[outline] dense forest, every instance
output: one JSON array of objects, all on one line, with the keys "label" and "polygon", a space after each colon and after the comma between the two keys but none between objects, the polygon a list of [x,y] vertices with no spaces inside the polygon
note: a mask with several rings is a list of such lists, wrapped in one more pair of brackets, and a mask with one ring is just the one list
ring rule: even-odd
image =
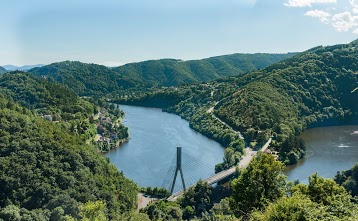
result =
[{"label": "dense forest", "polygon": [[[352,123],[357,121],[358,105],[357,101],[358,97],[358,61],[357,52],[358,40],[348,44],[314,48],[261,70],[248,73],[238,77],[228,77],[204,84],[199,84],[173,88],[163,88],[151,91],[136,97],[118,97],[117,101],[131,104],[160,107],[167,111],[179,114],[190,122],[191,127],[208,136],[218,141],[226,147],[237,139],[234,129],[243,133],[247,143],[255,142],[262,145],[270,136],[274,136],[273,147],[280,152],[280,159],[287,164],[294,164],[305,154],[304,146],[298,135],[305,129],[309,127]],[[216,117],[227,123],[230,127],[222,124]],[[212,108],[212,112],[208,111]]]},{"label": "dense forest", "polygon": [[113,69],[113,70],[126,77],[143,82],[149,86],[176,86],[190,83],[205,82],[213,80],[221,77],[230,76],[234,76],[266,67],[272,64],[293,56],[296,53],[290,53],[286,54],[236,54],[213,57],[200,60],[194,60],[186,61],[171,59],[152,60],[148,61],[127,64]]},{"label": "dense forest", "polygon": [[[60,124],[64,128],[81,138],[88,143],[92,143],[98,147],[99,151],[104,152],[117,147],[129,137],[128,128],[122,124],[121,120],[124,116],[124,112],[114,106],[109,104],[102,98],[81,98],[62,84],[55,82],[50,82],[40,77],[24,72],[14,71],[0,76],[0,93],[4,95],[10,100],[14,101],[29,109],[35,114],[55,123]],[[101,136],[103,139],[97,142],[98,136]]]},{"label": "dense forest", "polygon": [[[5,95],[8,99],[12,99],[28,109],[34,109],[40,111],[49,112],[53,110],[57,110],[61,113],[53,113],[55,120],[63,118],[71,118],[67,115],[77,114],[76,117],[81,118],[87,118],[93,114],[95,108],[93,104],[82,99],[62,85],[57,83],[50,83],[44,79],[24,72],[19,72],[15,71],[0,76],[0,92]],[[82,115],[84,116],[77,116]]]},{"label": "dense forest", "polygon": [[350,169],[346,171],[341,171],[336,173],[338,174],[335,176],[335,181],[339,184],[341,185],[349,192],[354,196],[358,196],[358,163],[357,163]]},{"label": "dense forest", "polygon": [[138,187],[129,180],[104,158],[98,154],[94,147],[87,145],[77,137],[72,135],[58,124],[53,123],[36,116],[29,110],[0,95],[0,144],[0,220],[65,220],[70,218],[88,220],[91,215],[103,212],[105,218],[112,220],[122,220],[121,215],[131,211],[136,207]]},{"label": "dense forest", "polygon": [[101,96],[109,94],[113,92],[123,90],[141,87],[142,83],[122,76],[113,71],[109,68],[101,65],[93,64],[88,64],[72,61],[64,61],[29,70],[29,73],[42,77],[51,82],[57,82],[64,85],[80,96]]},{"label": "dense forest", "polygon": [[154,61],[147,61],[129,64],[112,69],[101,65],[93,64],[89,64],[73,61],[67,61],[55,63],[41,67],[33,68],[28,72],[47,79],[51,82],[55,81],[63,84],[80,96],[103,96],[111,94],[128,94],[130,90],[131,92],[142,91],[155,86],[175,86],[179,85],[213,80],[223,76],[239,75],[249,71],[255,70],[266,67],[271,64],[293,56],[295,53],[287,54],[240,54],[228,55],[199,60],[195,60],[184,62],[171,59],[166,59]]},{"label": "dense forest", "polygon": [[18,103],[22,106],[33,111],[37,115],[47,119],[51,121],[60,123],[70,131],[80,136],[84,139],[88,139],[96,133],[95,126],[90,124],[89,120],[98,110],[98,105],[80,98],[72,91],[60,84],[56,83],[51,83],[44,79],[24,72],[15,71],[4,74],[0,76],[0,93],[6,96],[8,100],[12,100]]}]

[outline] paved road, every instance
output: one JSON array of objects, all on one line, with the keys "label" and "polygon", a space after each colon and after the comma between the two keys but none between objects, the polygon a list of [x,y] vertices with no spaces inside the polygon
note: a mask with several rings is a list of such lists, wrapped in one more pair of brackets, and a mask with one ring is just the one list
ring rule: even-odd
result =
[{"label": "paved road", "polygon": [[240,139],[244,139],[244,138],[241,133],[241,132],[234,129],[229,125],[225,122],[223,121],[219,118],[213,113],[214,109],[221,101],[217,101],[219,102],[216,102],[214,106],[210,107],[207,111],[207,113],[211,113],[213,117],[217,119],[220,122],[226,126],[232,129],[235,133],[239,134]]},{"label": "paved road", "polygon": [[[247,167],[253,158],[257,155],[257,151],[254,151],[249,148],[246,148],[246,153],[242,158],[237,166],[234,166],[226,170],[216,174],[202,181],[206,182],[210,185],[211,185],[220,181],[232,175],[236,172],[236,168],[238,167],[241,169],[243,169]],[[184,191],[180,191],[180,192],[175,193],[167,199],[170,201],[174,201],[178,198],[183,195]],[[269,146],[272,140],[272,138],[270,138],[260,150],[261,152],[265,152]],[[190,188],[196,185],[194,183],[193,185],[188,187],[189,188]]]}]

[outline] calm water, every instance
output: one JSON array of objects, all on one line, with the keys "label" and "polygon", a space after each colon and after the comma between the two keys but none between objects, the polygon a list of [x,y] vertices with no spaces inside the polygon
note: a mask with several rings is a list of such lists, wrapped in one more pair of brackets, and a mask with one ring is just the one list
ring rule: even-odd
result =
[{"label": "calm water", "polygon": [[350,169],[358,160],[358,125],[352,126],[345,126],[331,127],[317,128],[306,130],[302,135],[307,148],[307,154],[305,158],[296,165],[288,167],[284,173],[288,176],[288,180],[299,180],[304,183],[308,183],[308,176],[316,172],[321,176],[328,178],[332,178],[336,175],[337,171]]},{"label": "calm water", "polygon": [[[211,140],[189,128],[189,123],[176,115],[163,112],[159,109],[122,105],[120,105],[120,109],[124,110],[126,114],[124,120],[124,124],[129,127],[130,137],[130,141],[121,147],[106,154],[105,156],[110,158],[111,162],[120,170],[124,172],[125,176],[133,180],[141,186],[157,186],[161,187],[168,170],[176,154],[176,147],[181,145],[183,153],[183,163],[193,157],[183,168],[187,183],[196,179],[205,178],[213,174],[215,164],[222,162],[224,152],[224,148],[216,142]],[[177,185],[176,190],[182,185]],[[177,184],[179,183],[179,179],[177,179]]]}]

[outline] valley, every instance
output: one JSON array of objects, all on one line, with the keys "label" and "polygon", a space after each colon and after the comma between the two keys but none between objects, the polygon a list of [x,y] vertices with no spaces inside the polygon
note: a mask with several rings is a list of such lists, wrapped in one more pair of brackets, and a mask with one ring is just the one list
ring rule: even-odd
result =
[{"label": "valley", "polygon": [[[339,148],[353,147],[344,151],[343,158],[338,156],[340,148],[332,150],[332,143],[307,136],[334,137],[329,133],[320,132],[316,127],[355,124],[358,119],[358,61],[357,40],[347,44],[314,48],[304,52],[280,55],[274,54],[237,54],[184,62],[178,60],[168,59],[129,64],[116,68],[110,68],[100,65],[69,61],[60,62],[31,69],[27,72],[15,71],[0,75],[1,113],[0,185],[6,187],[0,193],[0,219],[9,210],[21,211],[22,216],[28,214],[35,219],[42,220],[57,216],[68,219],[80,220],[87,209],[96,208],[104,214],[107,220],[124,220],[136,217],[145,220],[188,220],[196,217],[205,220],[204,212],[220,219],[244,219],[249,212],[254,218],[266,216],[270,208],[292,201],[306,201],[302,204],[325,210],[307,214],[318,219],[321,214],[334,220],[348,220],[357,217],[358,207],[353,197],[358,186],[355,179],[356,161],[355,127],[330,128],[337,132],[335,140],[347,137],[346,130],[350,131],[350,141]],[[151,203],[140,211],[136,211],[138,191],[149,192],[153,195],[163,194],[171,182],[170,168],[175,164],[175,149],[178,145],[183,148],[183,167],[189,189],[179,198],[171,201],[161,200]],[[221,175],[229,171],[230,175],[223,186],[214,187],[200,180]],[[321,192],[310,192],[316,185],[331,189],[332,198],[327,199],[315,197]],[[180,191],[180,182],[176,182],[175,191]],[[300,179],[301,184],[288,182]],[[353,157],[340,164],[348,155]],[[283,176],[283,172],[288,175],[288,180]]]}]

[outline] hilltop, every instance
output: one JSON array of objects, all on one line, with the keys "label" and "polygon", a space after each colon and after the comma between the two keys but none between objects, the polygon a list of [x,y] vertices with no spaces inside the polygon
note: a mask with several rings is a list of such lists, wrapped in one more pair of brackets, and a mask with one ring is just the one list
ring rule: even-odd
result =
[{"label": "hilltop", "polygon": [[136,80],[144,82],[149,86],[175,86],[192,83],[205,82],[217,79],[221,77],[241,75],[241,74],[266,67],[272,64],[291,57],[297,53],[279,54],[238,54],[218,56],[199,60],[194,60],[186,61],[171,59],[152,60],[136,63],[131,63],[112,69],[122,75]]},{"label": "hilltop", "polygon": [[293,56],[295,53],[287,54],[238,54],[219,56],[201,60],[183,61],[171,59],[154,60],[128,64],[115,68],[110,68],[100,65],[83,63],[76,61],[68,61],[60,62],[29,70],[29,73],[63,84],[80,96],[100,96],[112,94],[122,93],[129,90],[134,91],[142,91],[152,87],[171,86],[176,86],[186,84],[204,82],[210,81],[225,76],[230,76],[239,75],[249,71],[255,70],[266,67],[271,64]]},{"label": "hilltop", "polygon": [[101,65],[93,64],[88,64],[75,61],[64,61],[29,70],[29,73],[42,77],[51,82],[56,82],[61,83],[80,96],[97,96],[109,94],[121,90],[140,87],[142,83],[123,77],[109,68]]}]

